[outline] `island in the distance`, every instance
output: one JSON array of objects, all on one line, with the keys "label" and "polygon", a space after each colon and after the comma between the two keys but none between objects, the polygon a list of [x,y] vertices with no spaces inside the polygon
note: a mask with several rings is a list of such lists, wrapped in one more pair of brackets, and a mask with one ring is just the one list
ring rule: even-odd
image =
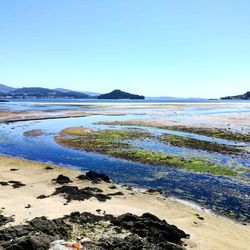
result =
[{"label": "island in the distance", "polygon": [[234,99],[239,100],[250,100],[250,91],[246,92],[245,94],[241,95],[231,96],[221,97],[222,100],[236,100]]},{"label": "island in the distance", "polygon": [[97,97],[99,99],[145,99],[145,96],[132,94],[130,93],[124,92],[120,90],[116,89],[111,92],[106,94],[102,94]]}]

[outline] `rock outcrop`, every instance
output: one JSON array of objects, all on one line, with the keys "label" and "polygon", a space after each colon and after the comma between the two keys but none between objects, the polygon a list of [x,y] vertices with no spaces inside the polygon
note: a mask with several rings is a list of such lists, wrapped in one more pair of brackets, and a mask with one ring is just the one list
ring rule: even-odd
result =
[{"label": "rock outcrop", "polygon": [[[19,225],[5,228],[0,231],[0,249],[13,250],[47,250],[51,246],[55,245],[50,243],[59,240],[71,240],[74,238],[79,241],[79,246],[82,245],[88,249],[99,250],[121,249],[146,250],[178,250],[183,249],[181,239],[189,237],[186,233],[174,226],[169,224],[165,221],[158,218],[150,213],[146,213],[141,216],[126,214],[117,217],[110,215],[101,216],[85,212],[85,213],[74,212],[69,215],[59,219],[49,220],[44,217],[36,218],[24,225]],[[88,236],[88,241],[85,240]]]}]

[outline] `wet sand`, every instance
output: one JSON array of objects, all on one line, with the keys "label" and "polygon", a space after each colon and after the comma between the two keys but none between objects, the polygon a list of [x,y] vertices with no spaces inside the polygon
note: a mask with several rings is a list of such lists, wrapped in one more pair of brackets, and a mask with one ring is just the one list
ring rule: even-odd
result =
[{"label": "wet sand", "polygon": [[[116,185],[118,189],[112,190],[108,188],[111,184],[103,182],[99,184],[93,184],[87,180],[81,181],[76,178],[81,172],[74,170],[35,162],[22,159],[0,156],[0,181],[7,182],[11,180],[19,181],[26,185],[22,187],[14,189],[11,185],[3,186],[0,185],[0,202],[3,215],[8,216],[14,215],[15,221],[10,224],[19,224],[38,216],[46,216],[49,218],[57,218],[75,211],[97,213],[96,210],[100,209],[114,215],[119,215],[128,212],[140,215],[145,212],[149,212],[170,223],[175,225],[190,235],[190,239],[186,240],[188,249],[205,249],[209,250],[220,249],[244,250],[248,248],[248,243],[250,232],[250,226],[241,224],[228,219],[200,209],[187,203],[163,197],[159,194],[150,194],[140,189],[127,190],[127,188]],[[105,202],[100,202],[93,198],[83,201],[72,201],[65,206],[65,199],[61,196],[55,196],[44,199],[36,199],[40,195],[51,195],[59,185],[52,182],[59,174],[63,174],[69,177],[74,182],[69,184],[70,185],[81,187],[97,187],[103,190],[105,194],[120,191],[124,193],[124,196],[114,196],[112,199]],[[199,220],[195,214],[199,214],[205,220]],[[46,166],[51,166],[53,170],[45,170]],[[24,207],[30,204],[30,209]],[[11,171],[13,168],[18,170]]]},{"label": "wet sand", "polygon": [[[125,115],[129,114],[140,115],[147,115],[147,121],[170,125],[179,125],[205,127],[209,127],[228,128],[238,130],[242,130],[246,132],[250,131],[250,112],[236,112],[243,107],[250,110],[250,102],[242,103],[236,102],[220,103],[222,102],[205,103],[156,103],[114,103],[110,102],[104,103],[75,103],[59,102],[55,103],[45,102],[35,102],[30,106],[32,110],[32,105],[47,105],[51,107],[56,107],[50,111],[20,111],[2,110],[0,109],[0,122],[6,122],[30,120],[49,119],[57,118],[78,117],[92,115]],[[205,110],[215,110],[223,112],[216,114],[210,114],[200,115]],[[60,111],[56,110],[57,105],[66,105],[69,109]],[[186,109],[200,109],[200,112],[192,114],[190,112],[186,113]],[[231,108],[235,111],[228,113],[222,111]],[[78,110],[74,109],[73,106],[77,106]]]},{"label": "wet sand", "polygon": [[73,110],[67,111],[55,111],[51,112],[41,111],[10,111],[0,110],[0,123],[15,122],[24,121],[39,120],[54,119],[58,119],[76,117],[83,117],[87,115],[85,112],[77,111]]}]

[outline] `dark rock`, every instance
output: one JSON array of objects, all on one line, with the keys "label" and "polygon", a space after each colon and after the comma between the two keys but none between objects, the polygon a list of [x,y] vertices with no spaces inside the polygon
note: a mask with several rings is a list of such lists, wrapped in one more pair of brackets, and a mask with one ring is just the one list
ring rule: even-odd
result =
[{"label": "dark rock", "polygon": [[28,204],[24,207],[28,209],[29,208],[31,208],[31,206],[32,205]]},{"label": "dark rock", "polygon": [[127,213],[112,219],[112,223],[117,226],[119,226],[132,232],[139,236],[147,239],[148,241],[157,245],[161,242],[161,244],[167,244],[172,243],[177,244],[181,244],[181,238],[186,238],[189,236],[185,232],[177,228],[176,226],[168,224],[166,221],[160,219],[153,215],[149,213],[144,213],[141,217]]},{"label": "dark rock", "polygon": [[162,194],[162,190],[154,189],[148,189],[147,192],[151,194],[153,194],[157,193]]},{"label": "dark rock", "polygon": [[121,192],[117,192],[108,194],[110,196],[121,196],[125,195]]},{"label": "dark rock", "polygon": [[36,198],[38,199],[44,199],[50,197],[45,195],[41,195]]},{"label": "dark rock", "polygon": [[69,202],[72,200],[84,201],[84,200],[92,198],[90,197],[95,197],[98,201],[102,201],[103,202],[107,200],[112,198],[108,195],[102,194],[100,193],[104,192],[100,189],[96,188],[87,187],[80,189],[76,186],[61,186],[63,187],[58,187],[53,194],[54,195],[63,194],[65,199]]},{"label": "dark rock", "polygon": [[55,168],[48,166],[44,168],[46,169],[44,170],[53,170]]},{"label": "dark rock", "polygon": [[14,244],[7,245],[5,249],[8,250],[47,250],[49,247],[50,243],[57,239],[57,238],[44,234],[36,236],[29,236],[18,239]]},{"label": "dark rock", "polygon": [[87,179],[86,175],[82,175],[84,174],[80,175],[77,177],[79,180],[87,180]]},{"label": "dark rock", "polygon": [[131,235],[124,238],[125,239],[120,238],[116,238],[114,237],[107,239],[102,239],[98,242],[98,246],[102,248],[101,249],[113,250],[114,249],[122,249],[127,250],[125,249],[136,250],[140,250],[145,249],[144,246],[143,242],[140,238],[133,235]]},{"label": "dark rock", "polygon": [[20,169],[11,168],[10,171],[18,171]]},{"label": "dark rock", "polygon": [[87,212],[80,213],[78,212],[74,212],[67,216],[65,216],[65,218],[70,220],[70,222],[77,223],[79,223],[81,225],[85,225],[87,223],[91,224],[95,224],[102,221],[109,221],[114,218],[113,217],[112,215],[104,215],[106,216],[97,215]]},{"label": "dark rock", "polygon": [[14,188],[18,188],[23,187],[26,185],[24,184],[19,181],[7,181],[9,182],[4,181],[0,181],[0,185],[4,186],[8,186],[9,184],[13,184],[11,186]]},{"label": "dark rock", "polygon": [[110,189],[116,189],[118,188],[114,185],[113,185],[108,188]]},{"label": "dark rock", "polygon": [[[103,221],[107,221],[105,230],[115,230],[116,234],[111,237],[102,237],[94,242],[90,242],[91,246],[88,249],[105,250],[125,250],[129,249],[136,250],[164,250],[168,249],[173,250],[178,250],[183,249],[181,239],[188,236],[183,231],[172,225],[169,225],[166,221],[158,219],[156,216],[148,213],[138,216],[130,214],[126,214],[116,217],[109,215],[97,215],[85,212],[84,213],[74,212],[60,219],[49,220],[44,217],[36,218],[24,225],[14,226],[0,230],[0,245],[3,249],[12,250],[47,250],[51,242],[58,239],[62,239],[69,240],[73,229],[73,225],[81,226],[81,230],[86,233],[89,232],[93,235],[94,229],[98,224],[104,226]],[[123,231],[126,232],[126,238],[119,236]]]},{"label": "dark rock", "polygon": [[19,225],[7,228],[0,230],[0,246],[7,250],[47,250],[49,247],[49,245],[52,241],[63,238],[68,238],[71,231],[72,227],[69,225],[62,219],[49,220],[44,217],[39,217],[41,218],[36,218],[31,221],[26,225]]},{"label": "dark rock", "polygon": [[61,174],[56,177],[58,178],[51,180],[54,181],[59,184],[67,184],[71,182],[72,182],[69,177],[65,176]]},{"label": "dark rock", "polygon": [[198,216],[196,217],[200,220],[204,220],[204,218],[200,216]]},{"label": "dark rock", "polygon": [[10,222],[14,221],[13,218],[14,217],[6,217],[0,214],[0,227]]},{"label": "dark rock", "polygon": [[39,218],[35,218],[28,223],[36,229],[42,232],[52,236],[56,236],[58,235],[63,238],[69,236],[69,231],[71,228],[71,226],[67,225],[64,221],[63,219],[59,219],[49,220],[45,217],[41,217]]},{"label": "dark rock", "polygon": [[0,185],[5,186],[9,185],[8,182],[2,181],[1,180]]},{"label": "dark rock", "polygon": [[94,171],[90,171],[86,173],[86,177],[89,181],[90,180],[94,182],[97,182],[104,181],[109,183],[110,181],[109,177],[107,175],[100,173],[98,173]]},{"label": "dark rock", "polygon": [[196,217],[200,220],[204,220],[204,218],[198,214],[195,214]]},{"label": "dark rock", "polygon": [[89,187],[85,187],[84,190],[90,192],[101,193],[104,191],[98,188]]},{"label": "dark rock", "polygon": [[12,186],[14,189],[19,188],[25,186],[27,186],[19,181],[9,181],[8,183],[12,184]]}]

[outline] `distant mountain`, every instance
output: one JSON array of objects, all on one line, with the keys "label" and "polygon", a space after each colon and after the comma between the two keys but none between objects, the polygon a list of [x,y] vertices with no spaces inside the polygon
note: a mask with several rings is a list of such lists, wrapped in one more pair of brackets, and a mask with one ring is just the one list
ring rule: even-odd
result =
[{"label": "distant mountain", "polygon": [[22,88],[16,89],[7,93],[0,95],[1,98],[15,98],[19,99],[30,98],[79,98],[77,99],[85,98],[89,98],[89,95],[82,93],[74,91],[68,92],[67,93],[61,92],[57,90],[50,89],[37,87],[26,87]]},{"label": "distant mountain", "polygon": [[[100,93],[91,92],[85,91],[76,91],[78,92],[86,94],[90,96],[94,96],[92,97],[100,95]],[[64,93],[72,92],[72,90],[61,88],[55,88],[57,89],[53,89]]]},{"label": "distant mountain", "polygon": [[90,96],[91,97],[96,97],[102,94],[100,93],[93,92],[85,91],[81,93],[84,93]]},{"label": "distant mountain", "polygon": [[109,93],[100,95],[99,94],[98,99],[145,99],[145,97],[140,95],[131,94],[126,92],[124,92],[120,90],[117,89]]},{"label": "distant mountain", "polygon": [[240,100],[250,100],[250,91],[246,92],[245,94],[241,95],[232,96],[222,97],[219,99],[226,100],[235,100],[233,99]]},{"label": "distant mountain", "polygon": [[3,93],[7,93],[14,90],[16,89],[2,84],[0,84],[0,92]]}]

